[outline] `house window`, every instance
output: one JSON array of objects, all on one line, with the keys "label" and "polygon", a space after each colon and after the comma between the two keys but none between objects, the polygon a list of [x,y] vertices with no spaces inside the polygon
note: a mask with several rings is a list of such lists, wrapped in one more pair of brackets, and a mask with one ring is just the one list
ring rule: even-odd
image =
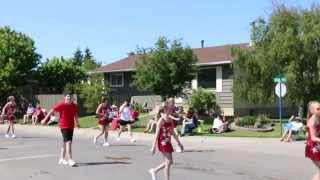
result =
[{"label": "house window", "polygon": [[113,87],[123,87],[124,85],[124,77],[123,73],[111,73],[110,76],[110,86]]},{"label": "house window", "polygon": [[216,68],[209,67],[211,68],[201,68],[198,73],[198,86],[203,88],[214,89],[216,88]]}]

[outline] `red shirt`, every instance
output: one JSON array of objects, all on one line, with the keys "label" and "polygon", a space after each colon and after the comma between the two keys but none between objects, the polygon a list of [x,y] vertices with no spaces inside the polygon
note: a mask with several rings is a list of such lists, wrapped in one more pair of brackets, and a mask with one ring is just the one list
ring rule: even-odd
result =
[{"label": "red shirt", "polygon": [[59,127],[62,129],[74,129],[74,120],[78,110],[77,111],[77,106],[73,103],[68,103],[63,102],[56,104],[53,109],[55,110],[54,111],[58,112],[60,117],[59,123]]}]

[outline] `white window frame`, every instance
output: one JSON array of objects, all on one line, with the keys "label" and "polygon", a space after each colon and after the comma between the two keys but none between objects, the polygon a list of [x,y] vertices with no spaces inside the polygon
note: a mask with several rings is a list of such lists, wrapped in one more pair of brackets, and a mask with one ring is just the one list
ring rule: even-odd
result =
[{"label": "white window frame", "polygon": [[[110,85],[110,87],[124,87],[124,73],[122,72],[113,72],[115,73],[110,73],[109,79]],[[116,85],[112,84],[113,80],[112,82],[112,76],[114,76],[115,75],[121,75],[122,76],[121,83],[121,84]]]}]

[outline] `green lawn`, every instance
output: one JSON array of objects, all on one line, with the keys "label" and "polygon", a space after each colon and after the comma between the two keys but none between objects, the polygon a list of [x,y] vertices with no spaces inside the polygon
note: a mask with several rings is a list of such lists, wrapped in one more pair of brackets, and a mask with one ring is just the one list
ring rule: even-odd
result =
[{"label": "green lawn", "polygon": [[98,126],[98,122],[96,117],[94,116],[86,116],[84,117],[80,117],[79,120],[80,128],[92,128]]},{"label": "green lawn", "polygon": [[[275,121],[274,126],[273,125],[274,130],[269,132],[258,132],[239,129],[233,126],[231,127],[231,131],[220,134],[210,134],[209,135],[208,130],[212,125],[212,120],[208,118],[199,118],[205,121],[204,122],[203,131],[199,134],[196,128],[193,133],[192,133],[188,135],[195,136],[199,136],[220,137],[248,137],[269,138],[280,138],[280,123]],[[139,121],[133,124],[133,131],[136,132],[143,132],[147,123],[151,117],[151,116],[145,113],[141,113],[139,117]],[[97,122],[97,118],[94,117],[96,116],[87,116],[79,118],[81,128],[89,128],[98,126]],[[299,137],[299,139],[303,139],[305,137]],[[178,126],[178,129],[180,129],[180,126]]]}]

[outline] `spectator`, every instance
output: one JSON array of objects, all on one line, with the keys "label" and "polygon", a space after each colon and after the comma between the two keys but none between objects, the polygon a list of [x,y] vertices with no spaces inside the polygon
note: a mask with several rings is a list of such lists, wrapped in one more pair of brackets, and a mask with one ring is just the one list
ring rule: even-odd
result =
[{"label": "spectator", "polygon": [[46,110],[43,108],[41,108],[40,104],[37,104],[37,106],[34,112],[32,117],[32,121],[33,125],[35,125],[39,122],[45,118],[46,114]]},{"label": "spectator", "polygon": [[292,140],[292,136],[293,134],[297,134],[303,127],[303,123],[302,123],[300,118],[298,117],[294,117],[296,116],[292,115],[289,120],[287,124],[286,124],[284,128],[284,132],[282,138],[281,137],[280,141],[288,142]]},{"label": "spectator", "polygon": [[228,121],[227,123],[226,119],[224,115],[220,115],[216,117],[215,119],[214,117],[213,124],[212,128],[208,131],[211,133],[222,133],[226,131],[228,127]]},{"label": "spectator", "polygon": [[28,107],[26,113],[23,117],[23,124],[26,124],[30,121],[28,120],[32,121],[32,116],[35,111],[35,109],[32,105],[31,103],[27,105],[29,106]]},{"label": "spectator", "polygon": [[146,133],[150,133],[155,132],[156,126],[159,119],[162,115],[164,112],[164,107],[160,107],[156,115],[150,119],[147,125],[145,130],[143,131]]},{"label": "spectator", "polygon": [[51,114],[49,120],[47,124],[50,125],[54,125],[59,123],[58,118],[55,118],[57,117],[53,114],[55,113]]},{"label": "spectator", "polygon": [[183,117],[183,120],[181,130],[181,136],[184,136],[184,134],[190,132],[195,128],[197,123],[197,119],[194,112],[193,108],[189,108],[188,112],[187,110],[187,115]]}]

